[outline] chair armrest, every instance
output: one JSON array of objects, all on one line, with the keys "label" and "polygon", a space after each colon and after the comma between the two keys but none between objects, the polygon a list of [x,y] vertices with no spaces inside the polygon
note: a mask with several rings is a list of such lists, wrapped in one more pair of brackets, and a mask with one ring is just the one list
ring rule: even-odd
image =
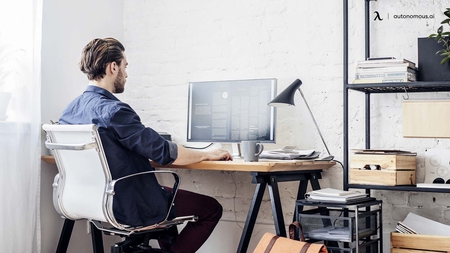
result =
[{"label": "chair armrest", "polygon": [[94,142],[78,144],[66,144],[52,143],[46,140],[45,145],[48,149],[73,150],[82,150],[91,149],[96,147],[96,143]]},{"label": "chair armrest", "polygon": [[[174,201],[177,193],[180,179],[179,178],[178,174],[176,172],[163,170],[158,170],[160,171],[148,171],[136,173],[119,178],[110,182],[107,187],[108,187],[106,190],[106,194],[111,195],[111,196],[115,194],[114,189],[117,182],[133,177],[147,174],[151,174],[162,173],[171,174],[174,178],[174,183],[172,189],[172,197],[167,214],[163,222],[167,221],[170,214],[171,210],[174,205]],[[112,204],[110,201],[108,204],[108,215],[110,218],[115,216],[114,215],[112,209]],[[111,223],[110,221],[110,223],[117,227],[118,226],[122,229],[129,230],[120,225],[116,222]]]},{"label": "chair armrest", "polygon": [[174,184],[172,188],[174,197],[173,195],[174,198],[178,189],[179,181],[179,177],[177,173],[173,171],[161,170],[157,171],[148,171],[131,174],[117,179],[112,181],[110,184],[108,190],[107,188],[107,193],[110,194],[114,194],[114,190],[115,184],[119,181],[129,178],[146,174],[150,174],[161,173],[172,174],[174,178]]}]

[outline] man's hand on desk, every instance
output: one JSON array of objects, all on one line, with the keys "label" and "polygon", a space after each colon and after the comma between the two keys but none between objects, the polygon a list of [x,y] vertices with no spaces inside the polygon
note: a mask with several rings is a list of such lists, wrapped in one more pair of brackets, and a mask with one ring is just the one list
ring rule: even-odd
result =
[{"label": "man's hand on desk", "polygon": [[225,150],[221,149],[217,149],[217,150],[206,151],[208,152],[205,152],[210,154],[210,157],[206,160],[211,161],[232,161],[233,159],[233,158],[229,152]]},{"label": "man's hand on desk", "polygon": [[178,155],[177,159],[172,163],[175,165],[186,165],[196,163],[203,161],[229,161],[233,160],[232,156],[228,151],[221,149],[214,149],[205,151],[201,151],[192,149],[185,148],[179,145],[178,146]]}]

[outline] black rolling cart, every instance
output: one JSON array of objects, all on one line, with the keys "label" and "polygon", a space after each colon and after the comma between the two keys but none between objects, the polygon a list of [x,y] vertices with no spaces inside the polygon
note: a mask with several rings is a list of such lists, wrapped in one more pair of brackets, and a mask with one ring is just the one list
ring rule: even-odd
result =
[{"label": "black rolling cart", "polygon": [[369,198],[369,200],[355,203],[344,203],[323,202],[309,201],[304,199],[296,201],[296,217],[302,226],[305,239],[310,242],[323,241],[330,253],[382,253],[382,201]]}]

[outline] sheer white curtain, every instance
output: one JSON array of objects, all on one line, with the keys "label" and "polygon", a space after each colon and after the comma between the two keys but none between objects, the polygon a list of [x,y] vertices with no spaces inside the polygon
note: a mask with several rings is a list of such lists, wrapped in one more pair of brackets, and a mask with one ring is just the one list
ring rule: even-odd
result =
[{"label": "sheer white curtain", "polygon": [[42,0],[0,0],[0,94],[9,94],[5,96],[0,96],[0,104],[5,103],[9,97],[6,115],[0,111],[0,134],[0,252],[18,252],[29,253],[40,252],[39,196],[40,168],[40,84],[41,46]]}]

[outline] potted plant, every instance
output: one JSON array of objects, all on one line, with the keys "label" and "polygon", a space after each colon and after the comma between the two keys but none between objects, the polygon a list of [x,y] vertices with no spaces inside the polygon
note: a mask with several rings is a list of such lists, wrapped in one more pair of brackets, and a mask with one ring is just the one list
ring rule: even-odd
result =
[{"label": "potted plant", "polygon": [[437,29],[436,33],[431,34],[426,38],[419,38],[418,43],[418,68],[419,66],[418,77],[418,81],[450,81],[450,32],[444,30],[444,25],[446,24],[450,26],[450,8],[446,8],[444,12],[445,17],[443,21],[441,21],[441,26]]},{"label": "potted plant", "polygon": [[439,54],[444,57],[441,61],[442,65],[446,63],[449,60],[450,56],[450,32],[444,32],[443,25],[446,24],[450,26],[450,8],[447,8],[445,12],[444,10],[444,15],[447,17],[440,23],[442,24],[438,29],[436,34],[432,34],[427,37],[429,38],[433,38],[439,42],[437,43],[441,43],[443,48],[437,51],[436,54]]}]

